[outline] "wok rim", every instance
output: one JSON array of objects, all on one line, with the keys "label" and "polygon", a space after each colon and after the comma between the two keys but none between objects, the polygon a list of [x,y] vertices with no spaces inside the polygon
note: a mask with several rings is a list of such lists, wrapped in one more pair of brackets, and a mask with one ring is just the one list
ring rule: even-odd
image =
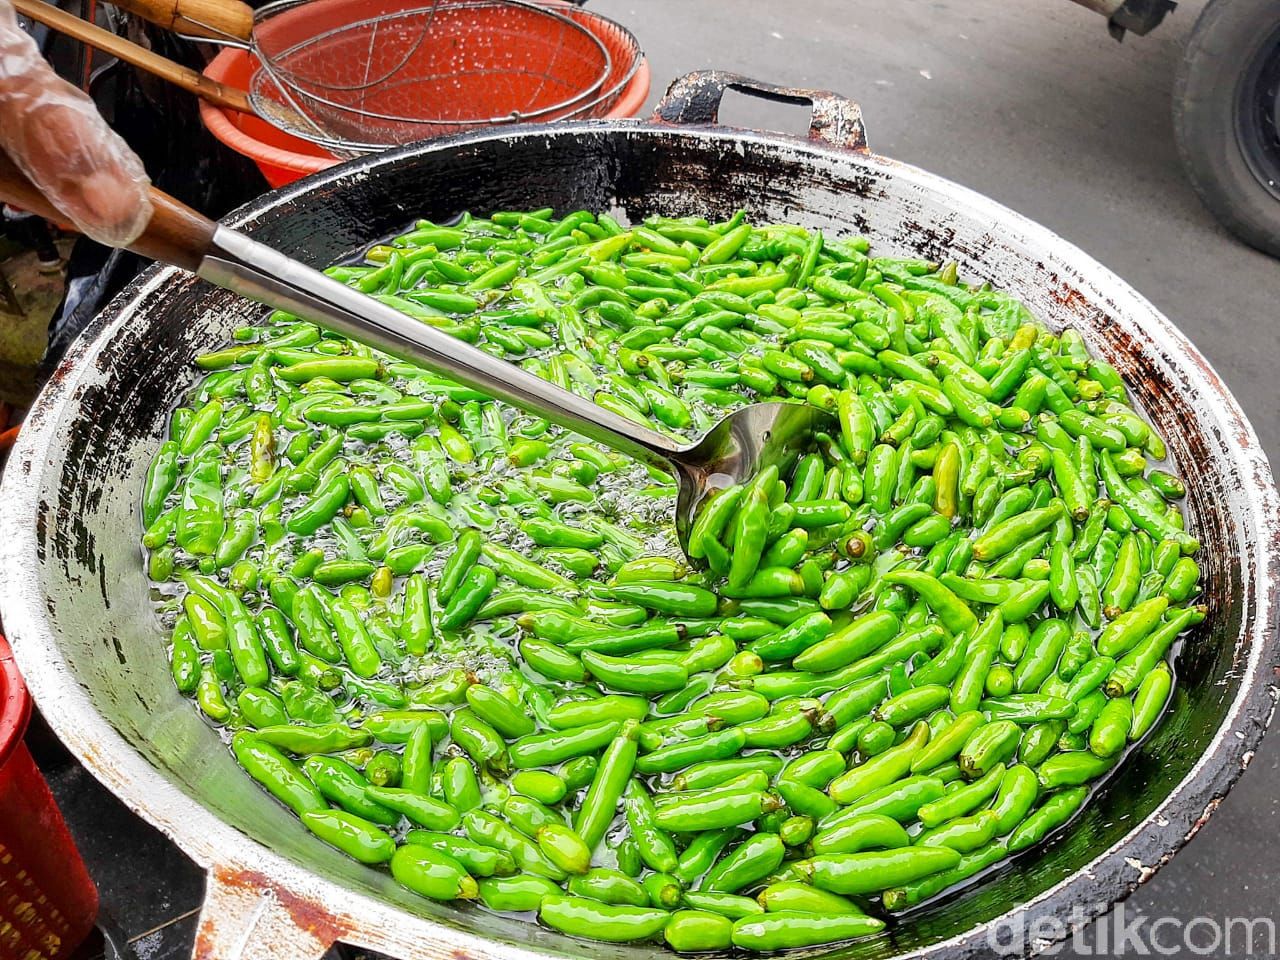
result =
[{"label": "wok rim", "polygon": [[[232,212],[221,222],[237,228],[293,198],[349,178],[362,179],[408,158],[497,140],[662,133],[700,140],[788,148],[801,160],[833,161],[884,172],[946,202],[958,214],[1009,228],[1030,246],[1053,251],[1062,265],[1108,293],[1114,313],[1135,329],[1145,352],[1160,347],[1163,361],[1219,410],[1226,429],[1220,441],[1232,456],[1249,507],[1236,515],[1243,528],[1256,534],[1246,600],[1242,642],[1250,645],[1249,657],[1236,667],[1240,687],[1201,757],[1150,814],[1079,869],[1034,898],[960,934],[895,956],[943,958],[997,955],[989,934],[1005,924],[1027,926],[1032,918],[1051,914],[1062,920],[1063,940],[1069,934],[1068,911],[1083,905],[1086,920],[1101,915],[1147,880],[1195,835],[1248,766],[1276,708],[1276,687],[1265,668],[1280,662],[1280,500],[1266,454],[1239,404],[1200,350],[1156,307],[1107,267],[1054,232],[978,192],[911,165],[877,155],[787,135],[718,125],[676,125],[652,121],[599,120],[553,123],[462,133],[348,161],[266,194]],[[41,457],[65,417],[78,404],[77,389],[109,334],[132,315],[135,304],[185,272],[153,264],[116,296],[77,339],[31,407],[0,484],[0,569],[20,572],[0,579],[0,604],[13,650],[31,693],[60,739],[105,787],[209,872],[208,898],[227,873],[238,871],[323,912],[340,942],[394,952],[418,943],[411,956],[442,955],[446,946],[496,960],[500,953],[523,960],[544,960],[557,954],[450,926],[339,885],[253,840],[174,786],[115,730],[80,686],[57,646],[34,571],[40,568],[34,519],[39,513],[38,479],[51,462]]]}]

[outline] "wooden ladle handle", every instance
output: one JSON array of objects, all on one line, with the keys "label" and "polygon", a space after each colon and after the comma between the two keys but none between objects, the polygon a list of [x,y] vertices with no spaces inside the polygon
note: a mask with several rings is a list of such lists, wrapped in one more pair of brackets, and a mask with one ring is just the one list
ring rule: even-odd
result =
[{"label": "wooden ladle handle", "polygon": [[[195,272],[209,249],[216,226],[211,220],[160,190],[150,187],[150,197],[153,208],[153,214],[143,233],[128,249],[148,258],[172,264]],[[4,151],[0,148],[0,200],[50,220],[65,221],[65,217],[18,168]]]},{"label": "wooden ladle handle", "polygon": [[183,35],[225,40],[230,38],[247,44],[252,34],[254,20],[252,8],[239,0],[110,0],[114,5],[137,15],[160,27]]}]

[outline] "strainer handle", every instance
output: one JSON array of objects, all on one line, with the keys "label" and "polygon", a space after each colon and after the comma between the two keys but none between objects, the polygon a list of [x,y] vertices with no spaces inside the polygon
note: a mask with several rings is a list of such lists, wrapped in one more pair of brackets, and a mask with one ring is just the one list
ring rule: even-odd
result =
[{"label": "strainer handle", "polygon": [[673,81],[655,109],[655,119],[674,124],[716,124],[722,99],[726,91],[731,89],[749,96],[781,103],[812,106],[809,137],[839,147],[865,153],[868,149],[861,109],[855,101],[831,91],[786,87],[752,79],[736,73],[714,70],[692,72]]},{"label": "strainer handle", "polygon": [[252,8],[239,0],[112,0],[113,5],[132,13],[162,28],[184,36],[221,41],[232,40],[248,44],[255,20]]},{"label": "strainer handle", "polygon": [[248,95],[244,91],[225,85],[190,68],[163,57],[152,51],[41,0],[13,0],[14,7],[21,14],[162,79],[217,106],[251,114],[255,112]]}]

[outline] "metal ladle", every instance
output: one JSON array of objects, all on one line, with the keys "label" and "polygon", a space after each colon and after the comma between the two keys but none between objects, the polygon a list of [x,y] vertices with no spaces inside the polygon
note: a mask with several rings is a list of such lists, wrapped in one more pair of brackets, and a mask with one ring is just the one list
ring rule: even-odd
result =
[{"label": "metal ladle", "polygon": [[[771,463],[782,471],[813,442],[815,431],[836,432],[836,418],[810,405],[777,402],[750,405],[730,413],[694,443],[684,445],[439,331],[231,229],[217,224],[154,187],[150,192],[154,213],[144,232],[129,248],[138,254],[181,267],[218,286],[302,318],[488,394],[673,474],[678,483],[676,529],[685,552],[695,511],[708,492],[746,480]],[[57,221],[61,216],[0,150],[0,199]]]}]

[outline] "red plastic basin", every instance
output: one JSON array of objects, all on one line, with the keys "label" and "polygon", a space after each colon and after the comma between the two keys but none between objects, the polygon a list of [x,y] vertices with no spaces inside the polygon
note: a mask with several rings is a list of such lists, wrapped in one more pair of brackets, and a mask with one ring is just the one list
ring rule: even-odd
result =
[{"label": "red plastic basin", "polygon": [[[279,187],[340,162],[321,147],[286,133],[257,117],[218,107],[201,100],[199,107],[202,120],[213,136],[236,152],[252,158],[272,187]],[[248,52],[228,47],[216,56],[205,69],[205,75],[230,86],[247,91],[254,69],[254,60]],[[651,79],[648,61],[641,58],[638,68],[607,116],[611,118],[633,117],[639,114],[649,93]]]}]

